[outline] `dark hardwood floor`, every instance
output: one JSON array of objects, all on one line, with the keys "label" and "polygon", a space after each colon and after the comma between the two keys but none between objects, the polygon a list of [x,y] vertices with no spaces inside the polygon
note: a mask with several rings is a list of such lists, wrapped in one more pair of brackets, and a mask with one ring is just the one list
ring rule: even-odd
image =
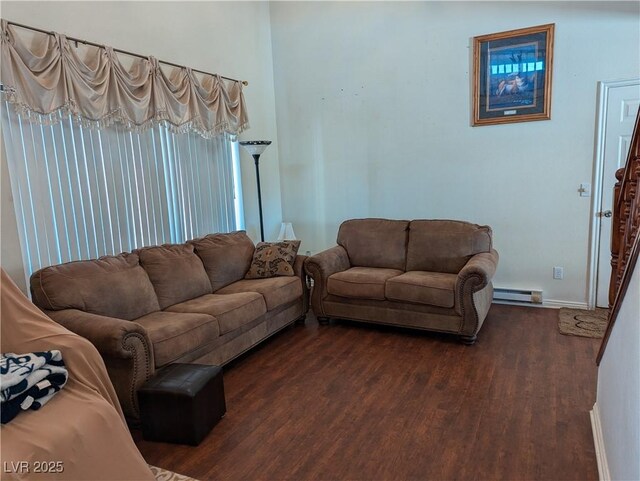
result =
[{"label": "dark hardwood floor", "polygon": [[228,413],[198,447],[145,442],[138,431],[133,432],[137,444],[148,463],[202,480],[271,480],[598,480],[589,413],[595,400],[597,340],[559,335],[556,310],[494,305],[474,346],[465,346],[448,336],[345,322],[320,327],[311,314],[304,325],[292,326],[224,369]]}]

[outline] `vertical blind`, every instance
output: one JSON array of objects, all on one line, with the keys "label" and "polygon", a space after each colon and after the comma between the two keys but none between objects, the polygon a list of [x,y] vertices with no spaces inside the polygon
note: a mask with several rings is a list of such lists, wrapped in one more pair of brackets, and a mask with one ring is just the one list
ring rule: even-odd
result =
[{"label": "vertical blind", "polygon": [[234,136],[224,133],[208,140],[195,133],[174,133],[161,124],[140,133],[132,132],[118,123],[102,129],[89,128],[73,121],[70,115],[59,112],[50,115],[59,116],[49,125],[28,121],[7,102],[2,101],[2,127],[26,277],[41,267],[69,261],[93,258],[163,243],[177,243],[213,232],[227,232],[243,228],[238,148]]}]

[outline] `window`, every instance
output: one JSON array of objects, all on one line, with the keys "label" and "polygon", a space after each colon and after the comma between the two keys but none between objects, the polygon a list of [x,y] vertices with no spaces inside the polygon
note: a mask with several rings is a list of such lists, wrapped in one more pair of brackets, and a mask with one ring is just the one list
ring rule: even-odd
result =
[{"label": "window", "polygon": [[20,114],[7,102],[2,103],[2,125],[26,277],[42,267],[74,260],[87,259],[163,243],[178,243],[213,232],[227,232],[244,228],[238,148],[235,136],[223,134],[208,140],[195,133],[175,133],[165,126],[157,125],[136,134],[121,124],[100,128],[91,128],[76,122],[67,114],[53,113],[50,125],[31,121]]}]

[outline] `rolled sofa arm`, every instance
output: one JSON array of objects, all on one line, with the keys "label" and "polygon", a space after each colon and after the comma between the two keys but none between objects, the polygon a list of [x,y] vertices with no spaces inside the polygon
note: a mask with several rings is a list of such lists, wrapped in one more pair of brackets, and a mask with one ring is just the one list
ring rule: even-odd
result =
[{"label": "rolled sofa arm", "polygon": [[480,289],[488,284],[492,279],[495,274],[498,264],[499,256],[496,250],[492,249],[491,251],[477,254],[472,257],[458,274],[457,284],[468,282],[470,278],[475,278],[477,284],[479,281],[478,289]]},{"label": "rolled sofa arm", "polygon": [[125,415],[129,420],[135,423],[139,420],[139,412],[137,398],[137,391],[154,373],[155,369],[153,349],[152,344],[144,327],[134,322],[90,313],[74,309],[67,309],[56,311],[43,311],[55,321],[75,333],[89,340],[101,354]]},{"label": "rolled sofa arm", "polygon": [[456,309],[463,319],[459,334],[464,336],[475,337],[481,326],[490,307],[493,295],[493,287],[491,283],[497,268],[499,256],[496,250],[491,249],[491,251],[474,255],[458,274],[455,290],[456,300]]},{"label": "rolled sofa arm", "polygon": [[306,259],[309,257],[305,255],[297,255],[293,265],[294,271],[294,275],[300,278],[302,283],[303,293],[303,313],[306,314],[308,310],[309,306],[309,289],[307,281],[307,277],[306,272],[304,266]]},{"label": "rolled sofa arm", "polygon": [[348,255],[346,251],[343,247],[338,245],[310,257],[305,262],[305,269],[308,275],[313,278],[314,284],[311,297],[311,304],[315,315],[321,317],[326,316],[323,307],[322,302],[327,296],[327,281],[328,277],[335,273],[344,271],[350,268],[350,263]]},{"label": "rolled sofa arm", "polygon": [[[89,340],[103,356],[126,359],[133,357],[132,349],[127,345],[127,339],[132,336],[140,338],[147,347],[152,346],[145,328],[134,322],[90,313],[74,309],[64,309],[66,310],[52,311],[46,310],[45,313],[55,321],[75,333]],[[152,357],[152,348],[150,351]]]}]

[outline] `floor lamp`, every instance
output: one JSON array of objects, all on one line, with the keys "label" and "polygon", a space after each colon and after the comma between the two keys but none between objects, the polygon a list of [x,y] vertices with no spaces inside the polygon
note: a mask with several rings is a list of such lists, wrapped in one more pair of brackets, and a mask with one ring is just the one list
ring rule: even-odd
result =
[{"label": "floor lamp", "polygon": [[254,141],[240,141],[239,143],[249,154],[253,156],[255,163],[257,187],[259,210],[260,225],[261,241],[264,242],[264,234],[263,217],[261,195],[261,191],[259,169],[259,160],[260,156],[271,143],[271,141],[263,140],[256,140]]}]

